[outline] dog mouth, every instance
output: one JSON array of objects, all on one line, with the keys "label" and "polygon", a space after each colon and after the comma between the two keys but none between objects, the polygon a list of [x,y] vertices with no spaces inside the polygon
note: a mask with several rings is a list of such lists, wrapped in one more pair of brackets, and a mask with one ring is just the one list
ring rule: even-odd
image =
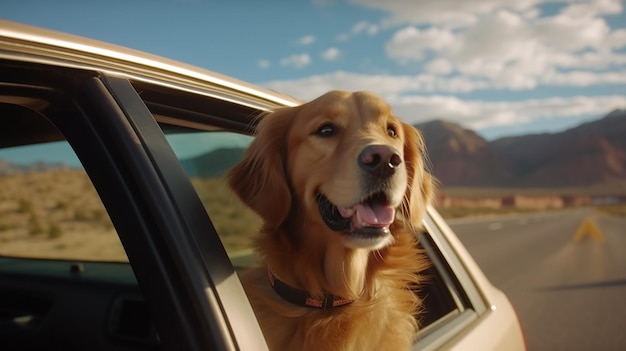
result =
[{"label": "dog mouth", "polygon": [[391,205],[385,192],[377,192],[348,208],[336,207],[323,193],[318,193],[316,197],[319,212],[325,223],[331,230],[345,233],[350,236],[365,239],[374,239],[386,237],[390,234],[389,226],[393,223],[395,216],[395,209]]}]

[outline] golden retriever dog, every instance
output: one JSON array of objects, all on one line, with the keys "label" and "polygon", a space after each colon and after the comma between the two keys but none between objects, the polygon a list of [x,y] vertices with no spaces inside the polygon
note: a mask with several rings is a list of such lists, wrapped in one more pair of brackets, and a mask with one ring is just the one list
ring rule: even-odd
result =
[{"label": "golden retriever dog", "polygon": [[417,129],[400,121],[382,99],[371,93],[333,91],[300,106],[280,109],[265,115],[258,124],[256,137],[246,151],[242,160],[229,173],[229,184],[242,200],[262,217],[263,225],[256,243],[256,249],[262,264],[243,273],[242,282],[271,350],[393,350],[410,350],[418,327],[416,316],[420,308],[420,300],[414,292],[421,282],[420,272],[427,267],[426,259],[417,247],[416,236],[432,191],[431,177],[424,169],[424,143]]}]

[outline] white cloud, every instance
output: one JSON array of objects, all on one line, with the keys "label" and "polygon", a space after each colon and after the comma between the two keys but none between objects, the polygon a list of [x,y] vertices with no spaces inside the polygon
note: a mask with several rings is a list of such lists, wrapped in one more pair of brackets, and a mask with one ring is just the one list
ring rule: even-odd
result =
[{"label": "white cloud", "polygon": [[[339,89],[351,91],[362,90],[369,90],[379,94],[391,104],[396,114],[409,123],[417,123],[439,118],[454,121],[477,130],[488,127],[501,126],[513,126],[527,123],[544,118],[563,118],[585,116],[599,117],[616,108],[626,108],[626,96],[615,95],[603,96],[550,97],[530,100],[497,102],[478,100],[465,100],[451,95],[438,93],[443,91],[451,93],[481,89],[492,88],[494,83],[460,77],[455,77],[444,79],[439,76],[426,74],[413,76],[368,75],[343,72],[336,72],[328,75],[318,75],[296,80],[276,81],[268,82],[262,85],[291,95],[306,101],[314,98],[330,90]],[[585,74],[579,75],[574,72],[559,74],[544,78],[548,82],[570,86],[574,84],[592,84],[594,79]],[[626,83],[626,74],[621,73],[615,74],[608,73],[594,76],[607,81]]]},{"label": "white cloud", "polygon": [[352,27],[351,32],[352,34],[357,35],[362,33],[366,33],[370,35],[374,35],[378,33],[379,31],[379,26],[375,24],[372,24],[366,21],[359,21]]},{"label": "white cloud", "polygon": [[390,97],[386,99],[392,106],[395,113],[409,123],[414,123],[426,121],[436,118],[451,120],[473,129],[478,130],[489,127],[520,125],[547,118],[568,118],[584,116],[591,116],[600,117],[616,108],[622,108],[626,106],[626,96],[600,96],[596,97],[580,96],[563,98],[557,97],[510,102],[465,101],[456,97],[435,95],[437,96],[416,96]]},{"label": "white cloud", "polygon": [[338,35],[337,35],[335,39],[338,42],[345,42],[349,40],[350,39],[350,35],[347,33],[342,33]]},{"label": "white cloud", "polygon": [[448,0],[426,1],[402,0],[349,0],[353,4],[386,12],[389,16],[381,22],[386,26],[395,26],[409,24],[419,25],[423,24],[441,26],[447,28],[459,28],[475,24],[480,21],[482,16],[490,15],[502,10],[506,10],[517,13],[528,19],[537,18],[540,14],[537,6],[550,3],[567,5],[562,14],[572,17],[589,16],[595,17],[599,15],[616,14],[623,12],[623,4],[621,0],[474,0],[470,1]]},{"label": "white cloud", "polygon": [[[498,126],[512,126],[550,118],[599,117],[613,109],[626,107],[626,95],[555,97],[498,102],[479,100],[463,100],[453,94],[496,90],[523,91],[547,87],[554,88],[567,87],[570,93],[579,87],[612,86],[622,88],[626,82],[626,29],[612,28],[603,16],[624,13],[623,3],[619,0],[476,0],[468,1],[448,0],[426,1],[402,0],[349,0],[355,4],[385,11],[388,16],[376,23],[365,21],[358,22],[335,39],[344,42],[357,35],[371,35],[386,31],[391,35],[384,48],[388,58],[418,73],[412,75],[364,74],[339,71],[299,79],[267,82],[265,86],[308,100],[334,89],[374,91],[390,102],[398,115],[412,123],[428,120],[438,117],[455,121],[475,129]],[[298,60],[295,55],[280,62],[286,66],[307,65],[312,60],[307,56]],[[548,3],[561,3],[558,12],[546,15],[540,6]],[[321,55],[324,60],[336,59],[341,54],[337,48],[330,48]],[[518,93],[516,100],[525,95]]]},{"label": "white cloud", "polygon": [[380,30],[380,26],[363,20],[356,23],[352,26],[349,32],[343,33],[336,36],[335,40],[339,42],[345,42],[356,36],[360,35],[364,33],[372,36],[378,34]]},{"label": "white cloud", "polygon": [[617,14],[623,11],[623,6],[621,0],[592,0],[590,1],[584,1],[576,2],[564,9],[563,14],[572,17],[581,17],[602,15],[611,14]]},{"label": "white cloud", "polygon": [[320,95],[329,90],[336,89],[340,89],[352,91],[357,90],[369,89],[383,95],[400,93],[404,91],[413,91],[427,89],[431,79],[426,77],[412,76],[395,76],[358,74],[341,71],[323,75],[316,75],[300,79],[267,82],[261,85],[284,92],[298,98],[306,100],[312,99]]},{"label": "white cloud", "polygon": [[[621,4],[610,0],[588,1],[567,6],[554,16],[538,17],[529,4],[519,3],[524,13],[503,9],[510,5],[507,1],[483,1],[479,2],[487,9],[480,14],[480,21],[468,23],[461,27],[430,26],[420,29],[412,25],[398,29],[386,45],[387,55],[401,64],[408,65],[424,64],[425,72],[443,74],[457,72],[466,77],[490,81],[493,87],[516,90],[533,89],[544,83],[553,84],[563,80],[545,79],[546,76],[566,76],[564,72],[575,69],[580,77],[585,70],[590,78],[579,80],[584,85],[615,81],[615,74],[598,73],[599,70],[610,69],[621,72],[626,70],[625,55],[618,51],[626,46],[626,29],[612,30],[599,14],[622,11]],[[502,5],[500,9],[495,8],[496,2]],[[402,3],[395,1],[396,7]]]},{"label": "white cloud", "polygon": [[315,36],[311,35],[306,35],[308,36],[304,36],[298,39],[297,44],[301,46],[305,46],[308,45],[313,44],[316,40]]},{"label": "white cloud", "polygon": [[310,64],[311,63],[311,59],[309,55],[305,53],[301,54],[295,54],[285,58],[281,59],[280,64],[283,66],[287,67],[302,68]]},{"label": "white cloud", "polygon": [[464,27],[479,22],[479,16],[493,13],[501,9],[507,9],[522,13],[529,13],[538,3],[553,2],[571,2],[567,0],[474,0],[470,1],[448,0],[426,1],[398,0],[349,0],[353,4],[380,10],[387,12],[389,16],[382,23],[386,26],[393,26],[405,24],[432,24],[449,28]]},{"label": "white cloud", "polygon": [[616,72],[600,72],[578,71],[573,71],[571,72],[561,73],[553,72],[548,74],[543,77],[542,82],[547,85],[584,87],[587,86],[601,84],[626,84],[626,71]]},{"label": "white cloud", "polygon": [[[356,90],[371,90],[382,95],[431,94],[450,94],[465,93],[495,89],[522,90],[539,86],[566,87],[586,87],[607,84],[626,84],[626,71],[608,72],[571,71],[567,72],[550,71],[539,77],[532,77],[512,71],[507,75],[492,79],[455,74],[445,76],[435,72],[412,75],[387,75],[383,74],[373,75],[338,71],[331,73],[297,79],[265,82],[263,85],[305,100],[313,98],[331,89]],[[445,62],[440,64],[445,67]]]},{"label": "white cloud", "polygon": [[257,61],[258,65],[261,69],[266,69],[270,67],[271,66],[271,62],[269,60],[265,59],[261,59]]},{"label": "white cloud", "polygon": [[425,30],[421,30],[415,27],[410,26],[396,32],[386,47],[387,54],[392,58],[402,62],[420,61],[424,58],[424,54],[429,51],[436,52],[440,52],[452,46],[457,39],[455,35],[450,30],[443,30],[436,28],[430,28]]},{"label": "white cloud", "polygon": [[626,30],[624,29],[619,29],[610,33],[606,41],[607,46],[611,48],[620,48],[626,46]]},{"label": "white cloud", "polygon": [[405,75],[375,75],[361,74],[340,71],[323,75],[316,75],[300,79],[273,81],[267,82],[262,85],[278,91],[284,92],[300,99],[309,100],[329,90],[340,89],[351,91],[360,90],[370,90],[384,96],[390,96],[420,93],[432,94],[437,92],[454,93],[461,93],[492,88],[494,84],[481,80],[473,80],[463,76],[451,77],[442,77],[431,74]]},{"label": "white cloud", "polygon": [[578,15],[570,13],[567,9],[555,16],[544,18],[529,22],[523,24],[525,32],[527,31],[535,37],[537,41],[544,45],[567,51],[574,51],[588,48],[599,49],[606,45],[604,42],[610,33],[610,29],[604,19],[600,17],[590,16],[589,13]]},{"label": "white cloud", "polygon": [[339,49],[335,48],[336,47],[331,47],[323,52],[321,55],[324,60],[329,61],[333,61],[339,58],[341,54]]},{"label": "white cloud", "polygon": [[432,60],[426,64],[425,69],[426,72],[434,74],[440,74],[445,75],[453,72],[453,66],[448,59],[441,58],[436,59]]}]

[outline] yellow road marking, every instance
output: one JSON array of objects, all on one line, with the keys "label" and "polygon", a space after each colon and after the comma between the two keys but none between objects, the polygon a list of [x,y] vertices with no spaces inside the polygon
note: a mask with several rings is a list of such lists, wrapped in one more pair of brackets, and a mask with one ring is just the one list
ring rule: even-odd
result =
[{"label": "yellow road marking", "polygon": [[573,239],[574,241],[579,242],[583,240],[587,236],[591,236],[594,240],[599,241],[604,241],[604,236],[599,229],[593,220],[589,218],[586,218],[576,232]]}]

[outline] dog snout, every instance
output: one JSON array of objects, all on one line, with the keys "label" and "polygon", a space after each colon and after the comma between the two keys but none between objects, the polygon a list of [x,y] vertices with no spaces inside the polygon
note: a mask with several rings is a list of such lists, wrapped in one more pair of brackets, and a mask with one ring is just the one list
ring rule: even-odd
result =
[{"label": "dog snout", "polygon": [[386,145],[369,145],[361,151],[358,158],[358,162],[360,167],[369,173],[378,177],[388,177],[392,175],[397,167],[402,164],[402,158],[400,154],[396,149]]}]

